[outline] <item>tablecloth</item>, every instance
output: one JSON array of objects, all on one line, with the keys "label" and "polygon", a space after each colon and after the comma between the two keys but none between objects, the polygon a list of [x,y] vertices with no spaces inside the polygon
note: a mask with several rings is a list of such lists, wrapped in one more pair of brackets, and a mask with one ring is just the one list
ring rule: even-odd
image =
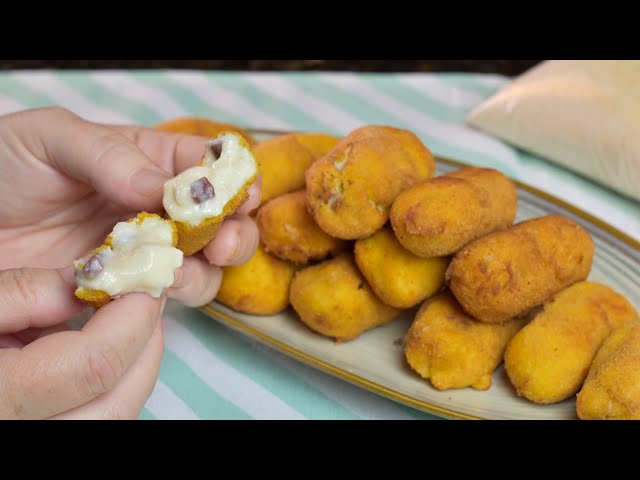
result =
[{"label": "tablecloth", "polygon": [[[497,75],[444,73],[438,74],[392,74],[241,72],[161,71],[108,71],[20,71],[0,72],[0,115],[25,108],[61,105],[92,121],[152,125],[177,116],[195,115],[235,123],[248,128],[319,131],[343,135],[363,124],[389,124],[413,130],[435,154],[480,166],[496,167],[506,174],[574,204],[640,241],[640,205],[580,176],[463,125],[465,116],[471,109],[506,85],[511,79]],[[432,419],[436,417],[393,402],[314,369],[237,334],[200,312],[169,302],[164,318],[166,348],[158,382],[139,418],[148,419]]]}]

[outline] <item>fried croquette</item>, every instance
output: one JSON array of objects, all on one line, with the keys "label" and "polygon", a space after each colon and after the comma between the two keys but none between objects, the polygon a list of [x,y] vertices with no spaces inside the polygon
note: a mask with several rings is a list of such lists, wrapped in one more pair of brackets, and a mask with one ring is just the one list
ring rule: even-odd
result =
[{"label": "fried croquette", "polygon": [[336,136],[324,133],[297,133],[295,136],[298,142],[310,152],[314,160],[321,158],[331,151],[339,142],[341,139]]},{"label": "fried croquette", "polygon": [[143,292],[157,298],[174,283],[174,271],[183,263],[183,253],[176,246],[178,242],[178,232],[174,223],[155,214],[141,212],[136,217],[124,222],[117,223],[102,245],[96,249],[89,255],[73,262],[76,280],[78,287],[75,292],[75,296],[97,308],[104,305],[117,296],[132,292]]},{"label": "fried croquette", "polygon": [[196,253],[213,240],[226,216],[234,213],[248,198],[248,189],[258,176],[258,167],[252,151],[242,136],[233,132],[224,132],[208,142],[200,164],[185,170],[164,184],[163,206],[168,216],[175,222],[178,229],[178,247],[187,256]]},{"label": "fried croquette", "polygon": [[585,420],[640,420],[640,320],[636,319],[614,330],[609,337],[605,340],[595,356],[584,384],[577,396],[576,409],[579,418]]},{"label": "fried croquette", "polygon": [[337,137],[321,133],[297,133],[277,136],[263,142],[255,147],[255,153],[262,178],[261,201],[262,205],[271,199],[281,195],[305,188],[305,172],[312,163],[325,155],[341,140]]},{"label": "fried croquette", "polygon": [[304,269],[297,272],[291,284],[290,295],[290,303],[304,324],[314,331],[326,336],[334,338],[339,342],[354,339],[367,330],[386,324],[398,316],[399,310],[385,304],[377,298],[358,269],[350,253],[344,253],[337,257]]},{"label": "fried croquette", "polygon": [[503,229],[511,225],[515,219],[517,208],[517,195],[514,183],[497,170],[468,167],[421,183],[400,193],[394,201],[390,213],[390,218],[393,229],[400,243],[411,252],[421,257],[430,257],[452,255],[471,241],[497,230]]},{"label": "fried croquette", "polygon": [[252,135],[246,130],[234,124],[219,122],[199,117],[182,117],[172,119],[154,126],[153,128],[161,131],[190,134],[210,138],[217,137],[220,133],[227,132],[234,132],[239,134],[246,140],[249,145],[254,146],[256,142]]},{"label": "fried croquette", "polygon": [[409,308],[416,305],[441,289],[444,284],[444,278],[449,259],[445,257],[423,258],[418,257],[402,247],[394,235],[390,228],[382,228],[372,236],[355,242],[355,260],[360,270],[375,293],[383,302],[397,308]]},{"label": "fried croquette", "polygon": [[574,395],[582,385],[598,349],[612,330],[636,318],[637,313],[625,297],[598,283],[583,281],[566,288],[545,304],[541,312],[510,341],[505,354],[505,369],[518,394],[536,403],[546,404],[560,402]]},{"label": "fried croquette", "polygon": [[578,281],[586,279],[590,271],[594,254],[594,243],[587,231],[575,222],[558,215],[550,215],[525,221],[501,231],[490,234],[474,241],[455,254],[447,270],[446,277],[451,290],[464,309],[476,319],[487,322],[502,322],[514,317],[540,304],[562,289]]},{"label": "fried croquette", "polygon": [[333,237],[349,240],[365,238],[373,234],[387,222],[392,202],[401,191],[432,177],[436,163],[431,153],[414,134],[408,131],[385,126],[366,126],[353,131],[325,156],[313,163],[306,173],[306,188],[310,212],[321,229]]},{"label": "fried croquette", "polygon": [[321,230],[307,211],[306,202],[306,195],[304,190],[276,197],[259,208],[256,220],[265,251],[281,259],[291,261],[298,264],[306,264],[312,261],[322,260],[331,255],[334,256],[346,249],[347,243],[342,240],[331,237]]},{"label": "fried croquette", "polygon": [[436,389],[441,390],[471,387],[477,390],[485,390],[491,387],[493,373],[502,361],[505,348],[510,339],[527,322],[524,317],[500,324],[489,324],[477,321],[466,314],[455,299],[448,291],[425,302],[418,312],[414,321],[405,337],[405,356],[410,366],[423,378],[428,379]]},{"label": "fried croquette", "polygon": [[286,309],[289,304],[289,289],[296,267],[291,263],[276,258],[265,252],[263,246],[259,245],[253,257],[244,265],[223,267],[223,276],[221,286],[216,297],[217,301],[236,311],[256,315],[274,315]]}]

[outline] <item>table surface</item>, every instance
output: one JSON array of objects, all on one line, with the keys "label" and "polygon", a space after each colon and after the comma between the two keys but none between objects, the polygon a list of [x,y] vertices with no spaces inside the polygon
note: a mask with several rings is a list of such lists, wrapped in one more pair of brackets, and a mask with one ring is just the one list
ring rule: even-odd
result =
[{"label": "table surface", "polygon": [[[640,204],[577,175],[464,125],[465,114],[510,82],[510,78],[488,74],[423,73],[393,74],[172,71],[23,71],[0,72],[0,115],[26,108],[61,105],[92,121],[149,125],[180,116],[202,116],[251,128],[320,131],[343,135],[363,124],[389,124],[413,130],[435,154],[474,165],[492,167],[577,206],[640,241]],[[438,418],[383,398],[318,371],[237,334],[200,312],[169,302],[164,318],[166,345],[159,380],[140,417],[146,419],[431,419]]]}]

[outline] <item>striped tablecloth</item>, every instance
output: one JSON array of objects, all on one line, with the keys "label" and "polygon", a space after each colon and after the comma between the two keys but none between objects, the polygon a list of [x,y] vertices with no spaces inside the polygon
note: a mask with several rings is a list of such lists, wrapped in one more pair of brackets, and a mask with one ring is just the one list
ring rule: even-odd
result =
[{"label": "striped tablecloth", "polygon": [[[81,71],[71,72],[17,71],[0,73],[0,115],[29,107],[61,105],[93,121],[152,125],[177,116],[198,115],[253,128],[320,131],[342,135],[363,124],[388,124],[411,129],[418,134],[434,153],[470,164],[497,168],[508,175],[561,198],[606,221],[640,241],[640,205],[586,179],[464,126],[465,115],[475,106],[507,84],[510,79],[495,75],[457,74],[252,73],[180,71]],[[429,419],[437,418],[393,402],[315,370],[236,334],[195,310],[169,303],[164,321],[166,348],[158,383],[140,417],[144,419]]]}]

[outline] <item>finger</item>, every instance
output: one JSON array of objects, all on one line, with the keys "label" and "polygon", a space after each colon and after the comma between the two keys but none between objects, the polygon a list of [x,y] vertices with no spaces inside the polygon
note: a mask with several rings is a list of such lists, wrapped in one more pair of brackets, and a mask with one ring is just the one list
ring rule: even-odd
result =
[{"label": "finger", "polygon": [[259,207],[261,200],[261,195],[262,177],[263,176],[259,175],[255,182],[250,186],[247,190],[249,197],[240,208],[239,207],[235,214],[242,215],[248,215],[255,209]]},{"label": "finger", "polygon": [[73,295],[76,287],[72,266],[57,270],[24,268],[4,270],[0,271],[0,333],[11,333],[25,330],[32,327],[41,328],[57,324],[80,312],[85,306]]},{"label": "finger", "polygon": [[203,156],[208,138],[194,135],[159,131],[149,128],[135,126],[115,125],[112,128],[131,140],[135,144],[150,158],[163,169],[175,175],[199,163]]},{"label": "finger", "polygon": [[55,325],[51,326],[42,328],[29,328],[25,330],[18,332],[14,333],[13,336],[24,345],[29,344],[38,339],[48,335],[65,331],[71,330],[71,328],[65,323]]},{"label": "finger", "polygon": [[176,300],[189,307],[198,307],[210,302],[216,295],[220,287],[222,279],[222,273],[220,268],[210,264],[203,255],[198,254],[190,257],[185,257],[182,267],[176,270],[176,280],[171,288],[167,292],[168,297]]},{"label": "finger", "polygon": [[203,249],[203,253],[211,264],[221,266],[225,266],[240,265],[246,263],[254,254],[259,242],[259,233],[256,224],[250,217],[244,216],[234,216],[225,220],[215,238]]},{"label": "finger", "polygon": [[112,301],[97,311],[81,331],[69,331],[43,337],[28,345],[19,351],[5,350],[5,358],[0,362],[3,387],[0,391],[0,409],[10,410],[19,418],[46,418],[82,405],[111,390],[140,355],[152,334],[163,306],[164,300],[153,298],[145,294],[133,293]]},{"label": "finger", "polygon": [[85,404],[60,414],[53,416],[52,419],[64,419],[68,420],[79,419],[137,419],[144,405],[151,394],[158,378],[164,347],[162,327],[162,322],[158,321],[151,338],[134,364],[129,368],[120,381],[112,390]]},{"label": "finger", "polygon": [[88,184],[114,202],[136,210],[158,211],[161,207],[163,185],[171,175],[156,164],[131,140],[115,129],[87,121],[64,109],[58,108],[47,108],[20,117],[21,127],[35,138],[40,150],[40,158],[68,176]]}]

